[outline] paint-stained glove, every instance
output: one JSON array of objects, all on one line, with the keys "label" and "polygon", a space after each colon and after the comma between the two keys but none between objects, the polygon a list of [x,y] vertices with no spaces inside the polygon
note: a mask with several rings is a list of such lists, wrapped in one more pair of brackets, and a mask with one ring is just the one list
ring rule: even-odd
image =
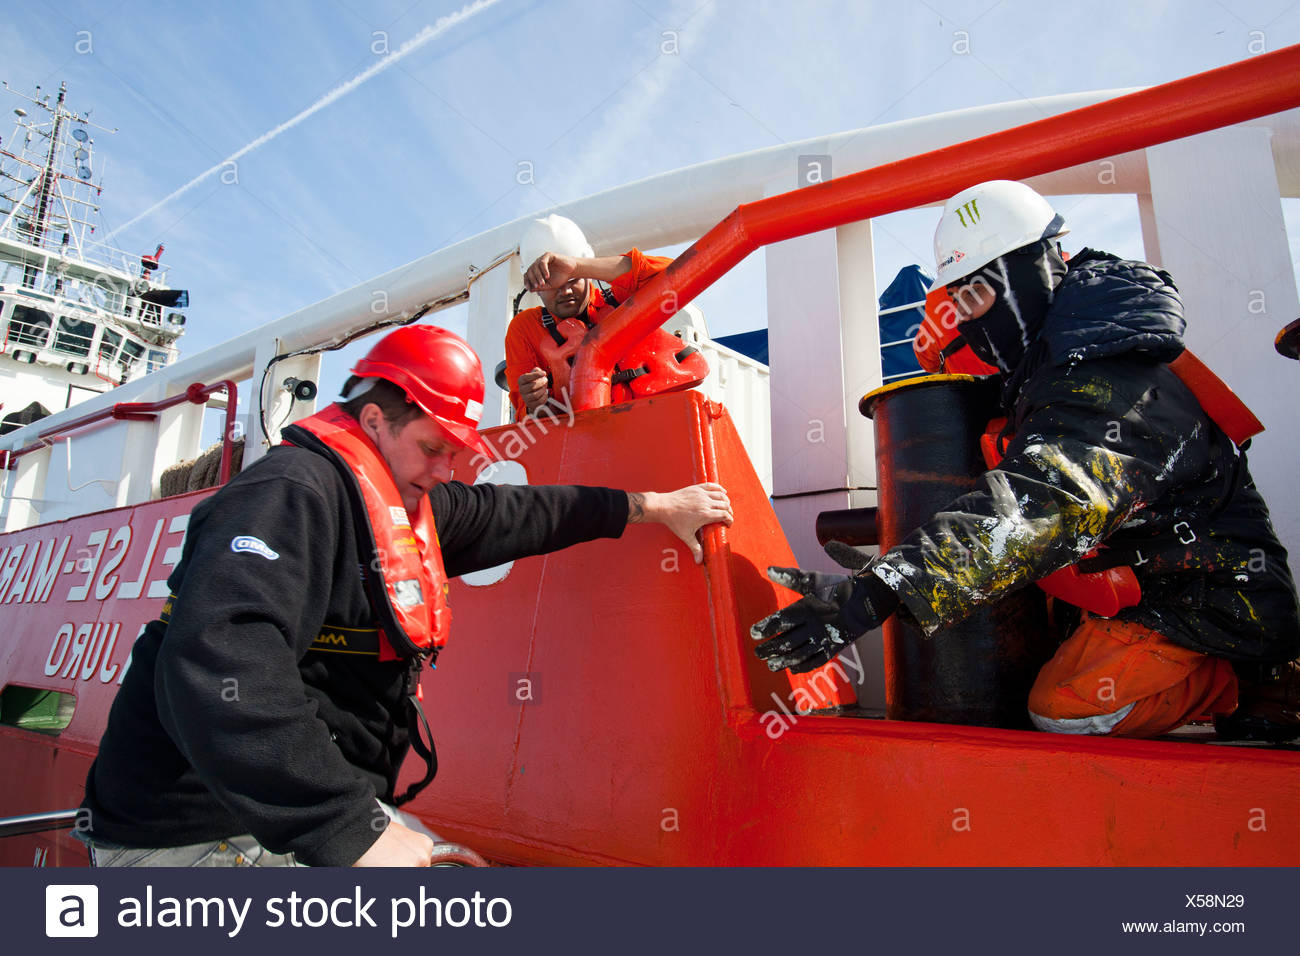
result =
[{"label": "paint-stained glove", "polygon": [[832,575],[792,568],[769,567],[768,576],[774,582],[804,595],[802,599],[751,626],[751,637],[764,642],[754,649],[772,671],[788,668],[792,673],[802,673],[823,665],[843,651],[861,635],[879,626],[900,604],[897,595],[867,569],[854,576]]}]

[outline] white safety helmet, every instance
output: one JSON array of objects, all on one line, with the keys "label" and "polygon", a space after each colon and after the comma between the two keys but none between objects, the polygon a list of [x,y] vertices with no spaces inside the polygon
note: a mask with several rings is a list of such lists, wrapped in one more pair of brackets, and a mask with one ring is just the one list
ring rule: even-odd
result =
[{"label": "white safety helmet", "polygon": [[594,253],[581,230],[572,220],[553,214],[544,218],[533,220],[526,229],[519,243],[521,268],[525,270],[539,257],[547,252],[582,258],[593,258]]},{"label": "white safety helmet", "polygon": [[976,185],[956,194],[946,202],[934,237],[934,249],[937,272],[935,286],[945,286],[970,275],[1004,254],[1039,240],[1058,237],[1067,233],[1063,217],[1056,213],[1047,201],[1030,187],[1016,181],[994,180]]}]

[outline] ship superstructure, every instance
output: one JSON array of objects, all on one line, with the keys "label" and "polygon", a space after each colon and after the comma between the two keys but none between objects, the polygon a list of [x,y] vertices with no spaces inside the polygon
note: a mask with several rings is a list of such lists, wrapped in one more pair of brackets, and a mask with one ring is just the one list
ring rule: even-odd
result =
[{"label": "ship superstructure", "polygon": [[65,83],[53,97],[37,88],[35,97],[16,92],[5,83],[5,90],[23,102],[13,110],[15,121],[12,132],[0,140],[0,415],[11,427],[57,411],[167,365],[177,358],[176,341],[184,329],[187,292],[169,288],[159,259],[164,246],[144,255],[131,255],[96,236],[103,185],[102,170],[95,157],[95,135],[113,132],[68,107]]}]

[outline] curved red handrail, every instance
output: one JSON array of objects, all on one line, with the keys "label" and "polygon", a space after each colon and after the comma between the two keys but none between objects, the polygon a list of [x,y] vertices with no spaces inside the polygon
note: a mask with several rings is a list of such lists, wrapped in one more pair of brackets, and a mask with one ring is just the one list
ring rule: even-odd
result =
[{"label": "curved red handrail", "polygon": [[1168,141],[1300,106],[1300,44],[1223,67],[958,144],[740,206],[674,260],[670,267],[631,297],[592,331],[575,358],[571,383],[576,411],[609,404],[611,370],[627,350],[758,247],[905,209],[942,202],[965,187],[993,178],[1022,179]]}]

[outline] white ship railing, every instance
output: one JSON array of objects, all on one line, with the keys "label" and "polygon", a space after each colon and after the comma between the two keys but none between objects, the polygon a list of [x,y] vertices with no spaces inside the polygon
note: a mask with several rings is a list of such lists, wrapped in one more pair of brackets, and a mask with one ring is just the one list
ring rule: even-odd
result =
[{"label": "white ship railing", "polygon": [[[48,231],[37,244],[28,239],[0,238],[0,254],[6,255],[19,264],[27,264],[45,271],[64,271],[79,277],[91,278],[100,273],[108,273],[114,281],[128,283],[141,275],[141,256],[94,240],[83,241],[78,249],[66,246]],[[165,287],[169,266],[161,265],[150,273],[150,283],[156,287]]]},{"label": "white ship railing", "polygon": [[[770,466],[773,498],[798,558],[817,565],[821,554],[811,531],[817,511],[874,503],[875,467],[870,428],[856,413],[857,398],[881,382],[871,221],[864,221],[766,247],[772,397],[755,398],[748,379],[761,377],[761,368],[726,350],[713,350],[710,361],[726,360],[736,393],[726,403],[744,432],[771,412],[769,466],[762,450],[749,446],[761,474]],[[38,423],[0,438],[0,451],[29,446],[42,431],[116,401],[151,401],[181,393],[192,382],[253,379],[252,393],[262,388],[269,421],[291,420],[314,411],[315,403],[299,401],[290,411],[278,382],[287,377],[319,379],[320,354],[293,354],[345,339],[364,328],[469,301],[468,335],[489,373],[500,359],[513,296],[522,285],[517,257],[508,258],[531,216],[499,226],[407,264]],[[634,245],[649,250],[696,239],[738,205],[795,188],[808,157],[831,157],[836,175],[861,170],[1114,97],[1124,91],[1107,91],[1015,102],[915,119],[746,153],[651,177],[554,208],[582,225],[599,255],[621,252]],[[1201,240],[1230,268],[1267,277],[1268,300],[1279,325],[1300,308],[1284,232],[1274,233],[1282,196],[1300,195],[1300,114],[1296,110],[1029,180],[1046,194],[1128,193],[1136,195],[1149,257],[1184,277],[1189,310],[1211,316],[1223,310],[1211,291],[1199,286],[1193,253],[1179,241],[1183,214],[1200,215],[1189,179],[1228,162],[1235,175],[1215,188],[1248,197],[1257,215],[1260,191],[1278,205],[1259,228]],[[63,453],[33,452],[5,474],[4,528],[8,529],[149,499],[165,466],[198,453],[201,409],[181,405],[152,422],[120,422],[72,437],[88,473],[68,475]],[[1204,345],[1193,339],[1269,424],[1276,398],[1255,387],[1269,343],[1234,339],[1230,347],[1214,344],[1215,327],[1203,323]],[[244,420],[247,462],[262,453],[265,443],[254,393]],[[1275,509],[1275,521],[1295,552],[1300,541],[1300,504]],[[1261,486],[1274,468],[1262,442],[1250,458]],[[489,383],[487,425],[501,420],[501,392]],[[820,448],[807,448],[815,420]],[[274,357],[285,355],[271,375],[262,374]]]}]

